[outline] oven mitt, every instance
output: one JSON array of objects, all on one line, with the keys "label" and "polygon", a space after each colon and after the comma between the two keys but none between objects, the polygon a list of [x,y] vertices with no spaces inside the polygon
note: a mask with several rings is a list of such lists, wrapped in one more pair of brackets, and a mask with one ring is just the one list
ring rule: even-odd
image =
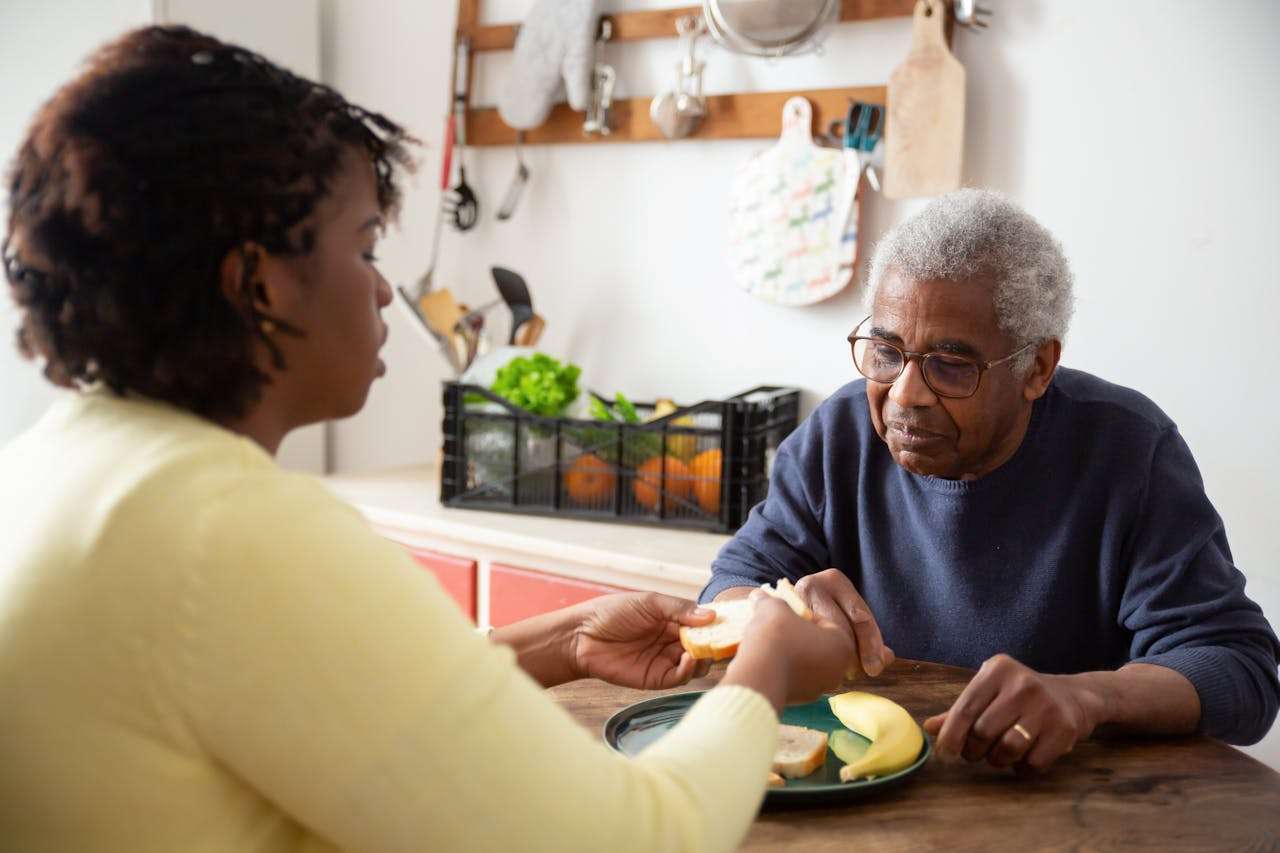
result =
[{"label": "oven mitt", "polygon": [[499,113],[504,123],[515,129],[530,129],[540,126],[551,112],[563,78],[569,104],[575,111],[585,112],[590,104],[594,66],[594,51],[600,0],[538,0],[519,30],[508,84],[499,104]]}]

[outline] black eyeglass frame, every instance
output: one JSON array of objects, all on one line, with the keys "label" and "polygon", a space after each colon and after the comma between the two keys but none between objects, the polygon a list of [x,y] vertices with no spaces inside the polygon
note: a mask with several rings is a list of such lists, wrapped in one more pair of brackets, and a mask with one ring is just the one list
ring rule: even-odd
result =
[{"label": "black eyeglass frame", "polygon": [[[921,377],[932,392],[939,397],[949,399],[968,399],[975,395],[980,387],[982,378],[986,371],[993,367],[1009,361],[1037,343],[1033,340],[1009,354],[998,359],[982,362],[970,357],[953,353],[937,352],[912,352],[882,338],[856,335],[860,328],[870,319],[870,314],[858,323],[847,338],[850,345],[851,358],[858,372],[869,381],[891,385],[899,379],[911,360],[916,359],[920,360]],[[941,392],[931,383],[924,363],[931,357],[942,357],[953,360],[966,361],[978,368],[978,374],[972,391],[964,395],[959,395]],[[856,348],[858,340],[862,340],[896,349],[903,357],[897,373],[891,380],[876,379],[866,374],[858,363]]]}]

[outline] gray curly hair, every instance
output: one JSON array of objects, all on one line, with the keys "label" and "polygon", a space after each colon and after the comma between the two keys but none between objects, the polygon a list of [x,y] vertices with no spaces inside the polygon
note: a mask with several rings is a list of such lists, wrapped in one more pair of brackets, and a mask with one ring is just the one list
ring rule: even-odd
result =
[{"label": "gray curly hair", "polygon": [[[890,268],[911,279],[961,281],[980,277],[995,281],[994,302],[998,327],[1021,345],[1053,339],[1064,340],[1074,308],[1073,276],[1061,246],[1051,233],[1021,208],[1001,194],[989,190],[962,189],[937,198],[917,214],[900,223],[877,243],[872,257],[865,297],[867,313],[871,313],[878,287]],[[1030,368],[1035,353],[1028,351],[1015,360],[1015,370]]]}]

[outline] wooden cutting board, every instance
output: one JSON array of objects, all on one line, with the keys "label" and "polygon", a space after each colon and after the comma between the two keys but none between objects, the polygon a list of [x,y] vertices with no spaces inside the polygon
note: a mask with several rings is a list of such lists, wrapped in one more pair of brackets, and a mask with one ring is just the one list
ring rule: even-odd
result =
[{"label": "wooden cutting board", "polygon": [[907,59],[891,73],[887,87],[888,114],[885,138],[886,164],[883,186],[886,197],[893,199],[939,195],[960,187],[963,153],[965,98],[965,71],[949,50],[945,39],[946,3],[942,0],[917,0],[914,11],[912,44]]}]

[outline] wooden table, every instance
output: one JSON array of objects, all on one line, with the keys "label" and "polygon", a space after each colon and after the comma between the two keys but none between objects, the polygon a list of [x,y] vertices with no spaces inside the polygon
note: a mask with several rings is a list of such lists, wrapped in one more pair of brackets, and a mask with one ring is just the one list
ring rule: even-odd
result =
[{"label": "wooden table", "polygon": [[[1142,850],[1147,851],[1280,850],[1280,774],[1225,744],[1201,736],[1166,739],[1090,739],[1042,774],[1030,778],[984,765],[950,764],[933,759],[912,780],[876,796],[837,807],[763,811],[743,844],[743,850],[867,851],[966,850]],[[974,673],[965,669],[912,661],[899,661],[880,677],[857,685],[900,702],[918,721],[947,709]],[[629,704],[659,695],[587,680],[556,687],[549,693],[598,737],[608,716]],[[719,678],[720,670],[709,675],[671,693],[710,688]]]}]

